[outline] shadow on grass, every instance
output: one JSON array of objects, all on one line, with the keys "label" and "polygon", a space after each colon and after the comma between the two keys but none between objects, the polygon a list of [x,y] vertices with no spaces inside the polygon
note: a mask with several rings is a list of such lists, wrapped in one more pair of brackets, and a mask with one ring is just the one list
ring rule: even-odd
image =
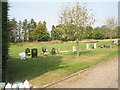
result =
[{"label": "shadow on grass", "polygon": [[8,62],[8,72],[9,76],[8,77],[10,82],[14,82],[19,81],[29,80],[41,75],[42,75],[47,72],[51,70],[55,70],[57,69],[64,68],[64,66],[60,66],[61,61],[62,57],[63,56],[49,56],[45,57],[41,56],[37,58],[27,58],[27,60],[20,60],[20,58],[11,58],[11,56]]}]

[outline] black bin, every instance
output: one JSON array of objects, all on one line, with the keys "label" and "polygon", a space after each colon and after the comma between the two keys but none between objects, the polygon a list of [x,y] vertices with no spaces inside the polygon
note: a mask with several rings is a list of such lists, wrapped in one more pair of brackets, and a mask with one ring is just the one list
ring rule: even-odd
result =
[{"label": "black bin", "polygon": [[35,48],[33,49],[32,50],[32,58],[36,58],[37,56],[37,49]]}]

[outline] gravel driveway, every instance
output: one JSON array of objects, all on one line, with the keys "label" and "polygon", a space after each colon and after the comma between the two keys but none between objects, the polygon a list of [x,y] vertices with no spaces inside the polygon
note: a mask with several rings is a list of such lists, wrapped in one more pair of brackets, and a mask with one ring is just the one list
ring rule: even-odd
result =
[{"label": "gravel driveway", "polygon": [[116,57],[95,67],[85,71],[81,73],[80,74],[80,75],[75,76],[65,80],[65,81],[60,82],[54,85],[47,87],[50,88],[118,88],[118,57]]}]

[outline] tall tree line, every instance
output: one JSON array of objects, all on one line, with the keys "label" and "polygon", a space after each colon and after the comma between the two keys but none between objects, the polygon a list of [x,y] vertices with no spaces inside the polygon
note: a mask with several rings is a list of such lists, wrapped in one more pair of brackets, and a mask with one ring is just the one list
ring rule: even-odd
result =
[{"label": "tall tree line", "polygon": [[[10,42],[26,42],[26,41],[28,42],[39,41],[37,42],[42,41],[56,40],[69,41],[74,41],[79,37],[81,39],[109,39],[110,37],[110,29],[111,29],[107,24],[102,26],[93,28],[92,26],[88,25],[87,24],[84,28],[83,26],[77,27],[77,25],[73,24],[69,24],[67,25],[63,24],[59,24],[55,26],[54,24],[52,27],[52,29],[50,33],[48,32],[46,27],[46,23],[45,21],[43,22],[36,23],[34,19],[31,19],[29,22],[26,18],[24,21],[17,21],[13,18],[14,19],[9,20],[10,32]],[[118,28],[120,27],[116,26],[112,29],[111,33],[113,34],[111,34],[112,38],[117,38],[118,36]],[[81,31],[78,30],[83,30]]]},{"label": "tall tree line", "polygon": [[[85,33],[83,37],[80,38],[83,39],[110,39],[110,30],[107,25],[103,25],[103,26],[93,28],[92,26],[85,26],[87,27],[83,29],[85,29]],[[57,26],[53,25],[52,27],[51,34],[51,40],[56,40],[71,41],[75,41],[76,39],[76,37],[74,37],[74,31],[72,30],[69,31],[69,33],[65,32],[68,28],[68,31],[70,27],[70,29],[74,28],[74,25],[68,26],[65,27],[64,25],[64,29],[62,28],[63,26],[61,28],[60,25],[55,25]],[[112,38],[118,38],[118,33],[119,35],[118,31],[120,27],[116,26],[112,31],[112,35],[111,33]],[[79,27],[78,29],[80,29]]]},{"label": "tall tree line", "polygon": [[[26,42],[41,41],[48,41],[50,37],[49,38],[49,33],[47,31],[46,24],[45,20],[44,22],[40,22],[37,24],[34,19],[32,19],[29,21],[26,19],[23,21],[18,20],[20,21],[15,20],[15,18],[12,18],[14,19],[9,20],[10,28],[10,32],[11,30],[10,35],[10,42]],[[45,37],[41,38],[43,34],[43,36]]]}]

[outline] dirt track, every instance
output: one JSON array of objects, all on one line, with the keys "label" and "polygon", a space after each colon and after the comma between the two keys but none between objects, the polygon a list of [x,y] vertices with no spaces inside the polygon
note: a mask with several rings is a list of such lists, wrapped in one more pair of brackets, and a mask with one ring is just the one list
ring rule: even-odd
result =
[{"label": "dirt track", "polygon": [[116,57],[108,61],[103,64],[101,64],[82,73],[80,73],[80,75],[75,76],[68,79],[52,86],[48,87],[49,88],[118,88],[118,57]]}]

